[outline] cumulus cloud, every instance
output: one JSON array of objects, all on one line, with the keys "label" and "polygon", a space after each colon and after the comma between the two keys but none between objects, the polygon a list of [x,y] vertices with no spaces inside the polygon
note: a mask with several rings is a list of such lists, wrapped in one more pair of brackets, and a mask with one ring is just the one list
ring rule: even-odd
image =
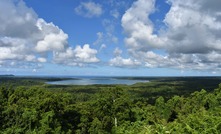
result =
[{"label": "cumulus cloud", "polygon": [[110,60],[109,64],[112,66],[123,67],[128,67],[133,68],[139,66],[141,63],[139,61],[129,58],[123,58],[120,56],[118,56]]},{"label": "cumulus cloud", "polygon": [[[36,13],[30,8],[28,8],[22,0],[17,1],[11,0],[1,0],[0,9],[0,23],[1,21],[0,30],[0,62],[1,66],[16,66],[14,65],[20,66],[24,65],[25,66],[41,63],[48,62],[54,62],[47,58],[52,56],[51,60],[56,60],[52,53],[63,53],[64,55],[68,55],[70,50],[72,50],[68,43],[68,35],[65,33],[57,26],[52,23],[48,23],[43,19],[38,17]],[[89,48],[89,45],[86,45],[82,48],[78,47],[74,50],[73,55],[71,58],[78,62],[85,63],[89,63],[96,62],[99,60],[95,56],[97,51]]]},{"label": "cumulus cloud", "polygon": [[109,65],[113,66],[122,67],[126,67],[133,68],[141,65],[141,64],[138,60],[130,58],[123,58],[121,57],[122,51],[122,50],[117,47],[118,48],[115,48],[114,52],[114,56],[116,56],[109,61]]},{"label": "cumulus cloud", "polygon": [[[148,67],[167,67],[195,69],[221,69],[220,62],[219,58],[221,54],[221,39],[220,41],[221,36],[220,32],[221,28],[221,9],[216,5],[221,5],[220,0],[213,0],[208,2],[207,0],[196,1],[192,0],[183,1],[181,0],[167,0],[171,7],[168,13],[167,12],[163,21],[167,28],[165,29],[161,29],[158,33],[154,33],[154,25],[149,16],[155,12],[155,0],[139,0],[134,2],[130,8],[126,11],[122,18],[121,22],[126,36],[125,41],[126,46],[131,56],[139,61],[143,63]],[[161,52],[154,52],[159,51]]]},{"label": "cumulus cloud", "polygon": [[38,29],[35,24],[37,19],[37,16],[35,12],[30,8],[26,7],[25,3],[23,1],[19,1],[15,3],[11,0],[2,0],[0,6],[0,13],[1,11],[0,18],[1,22],[0,29],[0,35],[3,36],[3,35],[5,36],[22,38],[33,37],[37,34]]},{"label": "cumulus cloud", "polygon": [[36,24],[38,28],[42,33],[42,34],[44,37],[43,39],[38,41],[37,44],[35,48],[37,52],[42,52],[53,51],[62,51],[67,47],[67,43],[68,35],[66,34],[60,29],[52,23],[48,23],[46,22],[42,19],[38,19]]},{"label": "cumulus cloud", "polygon": [[153,33],[153,29],[154,31],[153,25],[151,21],[148,17],[150,14],[154,12],[155,8],[154,9],[155,0],[139,0],[135,2],[134,2],[131,8],[129,8],[123,16],[122,19],[122,26],[127,36],[125,39],[125,42],[128,48],[134,50],[134,49],[138,50],[142,50],[146,51],[150,50],[154,48],[161,48],[163,42],[159,37],[158,39],[158,35],[154,34]]},{"label": "cumulus cloud", "polygon": [[54,52],[53,55],[55,64],[56,63],[70,65],[74,65],[74,66],[78,65],[79,66],[83,66],[84,64],[93,63],[99,62],[99,60],[96,56],[97,52],[97,50],[93,49],[90,48],[89,44],[85,44],[83,47],[79,46],[75,46],[77,47],[74,49],[70,47],[65,50],[67,51],[61,52]]},{"label": "cumulus cloud", "polygon": [[[168,39],[168,43],[172,44],[169,47],[168,51],[174,52],[185,53],[208,53],[212,51],[220,51],[221,49],[220,45],[220,40],[219,38],[221,37],[218,33],[221,29],[221,22],[215,19],[219,16],[215,15],[217,11],[214,11],[214,9],[210,11],[208,7],[204,7],[204,2],[196,2],[194,5],[190,4],[191,2],[195,3],[194,2],[190,0],[187,2],[174,1],[170,1],[171,3],[171,8],[169,12],[167,14],[164,21],[168,27],[169,28],[166,34],[169,40]],[[203,10],[207,10],[206,9],[212,13],[208,13]],[[212,1],[215,2],[214,0]]]},{"label": "cumulus cloud", "polygon": [[[16,4],[9,0],[2,0],[0,6],[0,13],[1,11],[0,18],[1,23],[0,28],[0,53],[1,53],[0,57],[1,63],[5,63],[6,65],[6,60],[11,61],[11,60],[15,60],[22,61],[20,60],[29,61],[33,61],[37,58],[32,53],[31,47],[32,49],[33,45],[31,42],[36,41],[39,36],[39,31],[35,23],[37,19],[37,15],[35,14],[33,10],[26,7],[24,2],[20,1],[16,3]],[[31,38],[33,39],[29,39],[29,37]]]},{"label": "cumulus cloud", "polygon": [[89,18],[96,17],[100,17],[98,16],[102,15],[103,12],[102,7],[101,5],[93,2],[81,2],[79,6],[74,9],[75,13],[78,15],[79,15]]},{"label": "cumulus cloud", "polygon": [[89,45],[90,44],[85,44],[81,49],[81,46],[77,46],[74,51],[75,55],[77,61],[89,63],[92,62],[96,62],[100,61],[96,58],[97,50],[91,49]]}]

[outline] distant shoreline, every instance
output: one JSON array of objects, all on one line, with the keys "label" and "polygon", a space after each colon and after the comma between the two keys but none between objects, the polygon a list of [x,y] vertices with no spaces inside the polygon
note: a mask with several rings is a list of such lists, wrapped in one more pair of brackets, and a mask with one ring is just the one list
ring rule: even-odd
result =
[{"label": "distant shoreline", "polygon": [[10,74],[1,74],[0,77],[14,77],[16,75]]}]

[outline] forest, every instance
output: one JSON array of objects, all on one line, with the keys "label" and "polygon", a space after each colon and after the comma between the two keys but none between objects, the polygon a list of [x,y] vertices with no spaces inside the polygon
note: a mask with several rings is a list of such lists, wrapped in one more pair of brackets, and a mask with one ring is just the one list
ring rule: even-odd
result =
[{"label": "forest", "polygon": [[132,85],[90,85],[86,86],[64,85],[51,85],[44,83],[47,81],[56,80],[59,78],[21,78],[4,76],[0,78],[0,134],[89,134],[175,134],[179,133],[192,134],[221,134],[221,88],[221,77],[186,77],[152,78],[148,83],[139,83]]}]

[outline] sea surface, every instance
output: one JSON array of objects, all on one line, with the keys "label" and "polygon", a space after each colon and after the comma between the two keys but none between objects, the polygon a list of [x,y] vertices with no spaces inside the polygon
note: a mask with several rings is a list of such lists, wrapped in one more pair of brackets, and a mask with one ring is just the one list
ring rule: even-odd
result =
[{"label": "sea surface", "polygon": [[148,80],[144,79],[136,79],[128,77],[121,78],[119,77],[120,78],[114,77],[74,77],[72,78],[71,78],[67,80],[52,81],[47,82],[47,84],[60,85],[110,85],[117,84],[132,85],[136,83],[146,82],[150,82]]}]

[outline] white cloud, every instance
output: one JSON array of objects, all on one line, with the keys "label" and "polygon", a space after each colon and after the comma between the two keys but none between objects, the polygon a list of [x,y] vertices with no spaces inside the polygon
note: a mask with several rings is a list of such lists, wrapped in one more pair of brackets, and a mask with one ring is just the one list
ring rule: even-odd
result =
[{"label": "white cloud", "polygon": [[37,16],[35,12],[30,8],[26,7],[25,3],[22,1],[13,2],[12,0],[1,0],[0,9],[1,14],[0,15],[0,19],[1,23],[0,28],[0,35],[2,36],[6,36],[14,38],[23,38],[32,37],[32,38],[38,34],[38,29],[35,24],[37,19]]},{"label": "white cloud", "polygon": [[88,63],[92,62],[93,64],[93,62],[97,62],[100,60],[96,58],[97,50],[93,49],[90,48],[89,44],[85,44],[81,49],[81,46],[77,46],[74,51],[75,55],[77,61]]},{"label": "white cloud", "polygon": [[44,36],[44,38],[43,39],[38,41],[37,44],[37,46],[35,48],[37,51],[38,52],[57,51],[62,51],[67,47],[67,43],[68,35],[66,34],[60,29],[52,23],[48,23],[46,22],[42,19],[38,19],[37,24],[38,28],[42,33]]},{"label": "white cloud", "polygon": [[[48,23],[43,19],[38,17],[36,13],[30,8],[28,8],[22,0],[17,1],[11,0],[1,0],[0,9],[0,20],[1,24],[0,27],[0,66],[15,66],[22,67],[33,66],[38,66],[38,63],[51,62],[56,61],[56,57],[53,57],[52,53],[64,53],[64,55],[78,63],[81,62],[83,66],[83,64],[92,63],[99,60],[96,57],[97,51],[89,48],[89,45],[84,45],[83,49],[80,46],[75,49],[68,45],[68,35],[61,29],[57,26],[52,23]],[[68,52],[73,50],[73,56],[70,56]],[[59,56],[63,61],[62,56]]]},{"label": "white cloud", "polygon": [[98,32],[97,35],[97,40],[92,44],[97,45],[99,45],[103,43],[104,41],[104,34],[102,32]]},{"label": "white cloud", "polygon": [[155,53],[151,51],[149,51],[145,53],[141,52],[137,55],[140,55],[138,56],[143,55],[143,57],[139,57],[145,62],[145,66],[148,67],[163,67],[165,66],[170,67],[174,66],[173,60],[172,62],[170,59],[169,60],[167,56],[163,56]]},{"label": "white cloud", "polygon": [[[33,55],[27,55],[26,57],[26,61],[30,61],[30,62],[35,60],[35,56]],[[44,58],[40,58],[42,59]],[[43,60],[41,60],[41,61],[42,61]]]},{"label": "white cloud", "polygon": [[96,17],[100,17],[98,16],[102,15],[103,12],[102,7],[101,5],[93,2],[81,2],[79,6],[74,9],[75,13],[78,15],[79,15],[89,18]]},{"label": "white cloud", "polygon": [[122,19],[122,26],[127,36],[125,39],[125,42],[128,48],[134,50],[134,49],[139,50],[147,51],[152,49],[155,48],[161,48],[163,42],[159,37],[158,39],[158,35],[154,34],[153,33],[153,25],[151,21],[148,17],[150,14],[154,12],[155,8],[154,9],[155,0],[139,0],[135,2],[134,2],[131,8],[129,8],[123,16]]},{"label": "white cloud", "polygon": [[[0,54],[1,52],[0,59],[3,60],[25,60],[26,58],[26,57],[30,56],[31,53],[28,50],[28,48],[26,48],[26,42],[27,44],[26,40],[17,38],[5,37],[0,37]],[[29,57],[28,59],[30,59]]]},{"label": "white cloud", "polygon": [[43,63],[48,61],[46,60],[48,59],[44,58],[41,57],[37,59],[38,61]]},{"label": "white cloud", "polygon": [[[167,67],[189,69],[197,69],[201,70],[216,69],[221,69],[220,61],[219,59],[221,55],[221,39],[220,41],[221,36],[220,32],[221,28],[221,14],[220,16],[221,9],[217,6],[221,4],[219,0],[213,0],[208,2],[207,0],[196,1],[192,0],[188,0],[184,2],[181,0],[168,0],[168,2],[171,6],[170,11],[165,15],[164,24],[168,27],[165,29],[161,29],[158,33],[154,33],[154,28],[153,22],[148,18],[155,10],[155,0],[139,0],[134,2],[130,8],[126,12],[123,16],[121,22],[126,36],[125,40],[126,46],[131,56],[136,59],[140,62],[144,63],[148,67]],[[164,52],[164,54],[158,53],[154,53],[155,50],[159,50]]]},{"label": "white cloud", "polygon": [[84,64],[95,63],[99,62],[99,60],[96,56],[97,52],[97,50],[93,49],[90,48],[89,44],[85,44],[83,47],[79,46],[75,46],[77,47],[74,49],[70,47],[65,50],[67,51],[61,52],[54,52],[53,55],[55,64],[56,63],[70,65],[74,65],[74,66],[78,65],[79,66],[83,66]]},{"label": "white cloud", "polygon": [[[168,42],[166,43],[170,44],[168,48],[168,51],[181,53],[208,53],[211,51],[219,51],[221,50],[220,43],[220,39],[221,35],[216,33],[221,30],[221,22],[215,19],[219,16],[209,14],[209,13],[203,11],[201,3],[205,3],[203,2],[196,2],[194,5],[190,4],[191,2],[195,3],[194,2],[190,0],[186,2],[175,1],[177,2],[171,1],[171,8],[169,12],[167,14],[164,21],[167,25],[169,29],[167,31],[166,35],[168,38]],[[217,11],[212,11],[215,12]]]},{"label": "white cloud", "polygon": [[140,63],[138,60],[130,58],[123,58],[121,57],[122,51],[122,50],[117,47],[117,49],[116,47],[113,53],[115,57],[111,59],[110,58],[109,65],[111,66],[122,67],[126,67],[133,68],[137,67],[141,65],[141,61]]},{"label": "white cloud", "polygon": [[1,23],[0,30],[0,52],[2,53],[0,57],[1,60],[15,60],[11,62],[19,61],[38,62],[38,61],[43,62],[44,57],[38,57],[42,60],[40,60],[35,56],[40,54],[37,52],[56,51],[63,50],[67,44],[67,35],[63,31],[53,24],[45,22],[43,19],[37,17],[36,13],[31,9],[27,7],[23,1],[16,2],[9,0],[2,0],[0,6],[0,12],[4,12],[4,14],[0,14],[0,19]]},{"label": "white cloud", "polygon": [[1,52],[0,59],[3,61],[2,64],[6,64],[6,60],[11,62],[12,63],[14,62],[11,60],[26,61],[35,61],[35,56],[31,53],[33,52],[31,48],[34,46],[33,43],[38,38],[40,33],[39,33],[38,29],[35,24],[37,20],[37,16],[32,9],[26,7],[25,3],[22,1],[16,2],[18,3],[13,3],[13,1],[9,0],[2,0],[0,6],[0,23],[1,21],[0,30],[0,54]]},{"label": "white cloud", "polygon": [[120,56],[118,56],[110,60],[109,64],[112,66],[123,67],[128,67],[133,68],[138,66],[142,64],[138,61],[130,58],[125,59]]},{"label": "white cloud", "polygon": [[121,55],[122,54],[122,50],[121,50],[117,47],[116,49],[115,47],[114,54],[115,58],[116,57]]}]

